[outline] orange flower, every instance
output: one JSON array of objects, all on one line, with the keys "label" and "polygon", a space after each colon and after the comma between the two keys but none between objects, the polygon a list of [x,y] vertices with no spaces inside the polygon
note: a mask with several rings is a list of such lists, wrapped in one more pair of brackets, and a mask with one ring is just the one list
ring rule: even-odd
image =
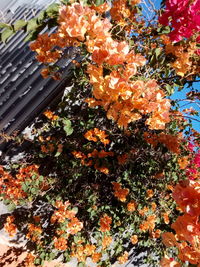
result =
[{"label": "orange flower", "polygon": [[35,267],[34,260],[35,262],[35,256],[30,253],[28,253],[24,261],[24,263],[25,267]]},{"label": "orange flower", "polygon": [[58,237],[60,238],[54,237],[54,247],[58,250],[66,250],[67,248],[67,240],[63,237]]},{"label": "orange flower", "polygon": [[161,230],[159,229],[155,230],[157,231],[152,231],[151,234],[152,237],[155,238],[159,238],[161,233]]},{"label": "orange flower", "polygon": [[168,213],[164,213],[163,216],[163,217],[165,224],[169,224],[170,220],[169,219]]},{"label": "orange flower", "polygon": [[143,209],[138,210],[138,213],[142,216],[144,216],[148,211],[149,210],[148,207],[145,206]]},{"label": "orange flower", "polygon": [[148,189],[146,193],[147,193],[147,199],[151,198],[152,196],[153,198],[154,193],[152,189]]},{"label": "orange flower", "polygon": [[99,253],[96,252],[92,254],[92,261],[95,263],[99,262],[102,256],[102,255],[103,254]]},{"label": "orange flower", "polygon": [[129,189],[126,188],[122,189],[120,184],[115,182],[112,182],[114,191],[114,196],[118,198],[120,201],[125,202],[126,200],[126,198],[129,193]]},{"label": "orange flower", "polygon": [[188,163],[188,156],[183,156],[185,157],[182,157],[178,159],[178,163],[180,167],[180,169],[185,169],[187,167]]},{"label": "orange flower", "polygon": [[78,220],[79,219],[75,217],[74,216],[68,224],[68,227],[67,232],[73,235],[80,231],[81,231],[81,230],[83,227],[83,223]]},{"label": "orange flower", "polygon": [[11,237],[15,236],[16,232],[17,232],[17,228],[15,224],[13,223],[15,219],[14,216],[8,216],[6,219],[6,223],[4,224],[4,228],[7,233],[9,233],[10,238]]},{"label": "orange flower", "polygon": [[160,263],[160,266],[163,267],[181,267],[180,263],[179,263],[172,258],[165,257],[163,258],[162,259]]},{"label": "orange flower", "polygon": [[155,211],[157,207],[157,206],[155,202],[154,201],[151,205],[152,210]]},{"label": "orange flower", "polygon": [[51,112],[53,111],[48,110],[43,113],[48,119],[53,120],[57,120],[58,118],[58,116],[53,114],[55,113]]},{"label": "orange flower", "polygon": [[137,206],[135,202],[134,201],[130,201],[127,205],[127,208],[129,212],[134,212],[136,210],[136,206]]},{"label": "orange flower", "polygon": [[149,229],[149,225],[148,222],[145,221],[139,225],[139,229],[144,232],[148,230]]},{"label": "orange flower", "polygon": [[94,254],[96,247],[95,245],[86,244],[84,248],[84,251],[85,255],[90,256],[93,254]]},{"label": "orange flower", "polygon": [[111,243],[112,241],[112,237],[110,236],[105,235],[102,240],[102,246],[103,250],[107,248]]},{"label": "orange flower", "polygon": [[121,256],[117,258],[117,259],[120,265],[121,264],[125,264],[128,260],[128,256],[129,256],[128,252],[123,252],[125,253]]},{"label": "orange flower", "polygon": [[162,234],[162,241],[166,247],[173,247],[177,245],[178,244],[174,235],[175,234],[173,234],[169,232],[166,232]]},{"label": "orange flower", "polygon": [[112,222],[112,218],[105,214],[106,215],[102,215],[104,216],[100,218],[100,231],[104,232],[109,231],[110,231],[110,225]]},{"label": "orange flower", "polygon": [[41,70],[41,74],[43,78],[48,78],[49,74],[50,74],[49,69],[45,68]]},{"label": "orange flower", "polygon": [[132,244],[137,244],[138,242],[138,236],[137,235],[133,235],[133,237],[132,235],[130,240]]}]

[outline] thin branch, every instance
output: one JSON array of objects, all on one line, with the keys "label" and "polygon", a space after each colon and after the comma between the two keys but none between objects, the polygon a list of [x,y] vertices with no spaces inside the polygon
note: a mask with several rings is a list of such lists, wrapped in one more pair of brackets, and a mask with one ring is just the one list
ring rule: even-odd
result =
[{"label": "thin branch", "polygon": [[200,120],[199,120],[195,118],[191,118],[193,117],[183,115],[183,117],[182,115],[174,114],[173,115],[173,116],[178,117],[182,117],[197,121],[198,122],[200,122]]}]

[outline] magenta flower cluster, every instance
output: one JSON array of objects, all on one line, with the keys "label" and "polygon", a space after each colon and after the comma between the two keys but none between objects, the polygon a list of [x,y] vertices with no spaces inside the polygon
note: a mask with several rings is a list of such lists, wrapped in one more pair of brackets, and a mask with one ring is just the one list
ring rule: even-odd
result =
[{"label": "magenta flower cluster", "polygon": [[184,38],[190,38],[193,34],[197,34],[200,33],[200,0],[166,0],[166,9],[162,15],[160,16],[159,21],[162,24],[166,26],[168,25],[172,27],[172,30],[169,35],[171,40],[175,42],[181,41]]}]

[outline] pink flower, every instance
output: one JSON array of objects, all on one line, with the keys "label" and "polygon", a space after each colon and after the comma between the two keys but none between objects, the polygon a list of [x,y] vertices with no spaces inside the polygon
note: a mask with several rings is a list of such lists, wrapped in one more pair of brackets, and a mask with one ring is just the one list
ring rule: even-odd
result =
[{"label": "pink flower", "polygon": [[169,35],[171,40],[177,42],[183,39],[184,38],[190,38],[192,35],[200,30],[200,0],[196,0],[191,3],[191,1],[189,0],[167,0],[166,3],[166,9],[162,15],[160,16],[159,21],[162,24],[166,26],[168,25],[172,27],[172,29],[173,29]]}]

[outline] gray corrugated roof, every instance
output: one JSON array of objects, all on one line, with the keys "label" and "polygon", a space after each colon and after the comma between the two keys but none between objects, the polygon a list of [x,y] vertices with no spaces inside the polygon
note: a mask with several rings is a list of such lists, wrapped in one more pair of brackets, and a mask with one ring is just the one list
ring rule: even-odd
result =
[{"label": "gray corrugated roof", "polygon": [[[29,48],[28,44],[23,42],[24,36],[23,32],[19,32],[12,37],[10,39],[6,45],[2,44],[0,46],[0,131],[9,135],[18,130],[21,131],[53,101],[56,97],[61,96],[63,91],[67,84],[70,74],[70,65],[71,59],[61,59],[58,64],[63,72],[63,78],[59,81],[52,80],[51,78],[43,79],[40,73],[43,66],[36,61],[34,53]],[[26,5],[22,7],[18,7],[12,20],[22,19],[25,12],[28,19],[30,19],[33,15],[33,7]],[[36,14],[42,9],[38,6],[34,8]],[[1,145],[3,141],[1,138],[0,143],[1,150],[6,144]]]}]

